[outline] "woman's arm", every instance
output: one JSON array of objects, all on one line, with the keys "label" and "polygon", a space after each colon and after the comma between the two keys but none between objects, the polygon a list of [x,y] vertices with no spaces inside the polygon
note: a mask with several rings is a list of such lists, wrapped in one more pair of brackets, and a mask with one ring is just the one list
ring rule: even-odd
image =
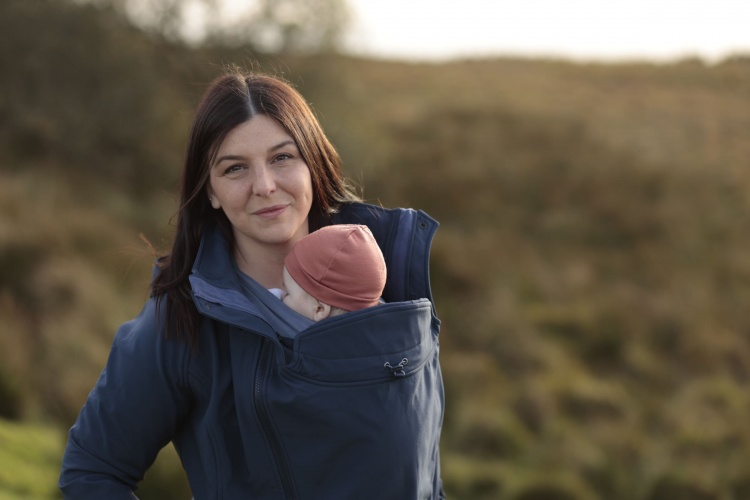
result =
[{"label": "woman's arm", "polygon": [[187,372],[190,350],[186,343],[175,340],[165,340],[162,331],[164,316],[157,313],[154,300],[150,300],[137,318],[121,326],[115,337],[107,364],[70,432],[63,460],[59,484],[65,498],[86,499],[133,499],[136,486],[155,459],[160,449],[171,441],[190,408],[190,393],[187,380]]}]

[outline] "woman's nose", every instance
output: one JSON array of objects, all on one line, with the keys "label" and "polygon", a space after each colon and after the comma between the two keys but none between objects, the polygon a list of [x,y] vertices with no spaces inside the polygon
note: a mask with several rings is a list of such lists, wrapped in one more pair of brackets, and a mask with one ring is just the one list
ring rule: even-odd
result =
[{"label": "woman's nose", "polygon": [[268,167],[261,167],[256,170],[256,175],[253,184],[253,193],[259,196],[268,196],[275,191],[275,180],[273,174]]}]

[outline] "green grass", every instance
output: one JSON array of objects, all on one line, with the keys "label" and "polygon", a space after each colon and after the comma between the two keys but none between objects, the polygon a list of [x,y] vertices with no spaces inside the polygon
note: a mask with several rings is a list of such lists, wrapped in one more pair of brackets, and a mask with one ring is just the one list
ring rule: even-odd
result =
[{"label": "green grass", "polygon": [[37,424],[11,422],[0,419],[0,500],[45,500],[61,498],[57,483],[64,444],[65,434],[56,427]]}]

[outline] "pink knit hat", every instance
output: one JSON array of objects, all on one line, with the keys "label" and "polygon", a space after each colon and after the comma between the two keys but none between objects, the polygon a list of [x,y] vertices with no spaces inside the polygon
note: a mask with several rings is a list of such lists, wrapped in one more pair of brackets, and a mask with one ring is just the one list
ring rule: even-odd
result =
[{"label": "pink knit hat", "polygon": [[376,305],[382,293],[386,279],[386,267],[382,253],[371,232],[367,226],[359,225],[340,224],[325,227],[311,233],[297,242],[284,260],[288,272],[301,288],[321,302],[349,311],[356,310]]}]

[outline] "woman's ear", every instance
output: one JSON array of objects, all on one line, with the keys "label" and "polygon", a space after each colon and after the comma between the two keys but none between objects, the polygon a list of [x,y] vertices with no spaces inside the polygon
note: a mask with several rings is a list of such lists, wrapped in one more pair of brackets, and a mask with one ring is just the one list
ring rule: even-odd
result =
[{"label": "woman's ear", "polygon": [[331,306],[320,301],[317,301],[317,304],[313,313],[313,320],[316,322],[329,317],[331,312]]},{"label": "woman's ear", "polygon": [[206,189],[211,206],[215,209],[220,209],[221,205],[213,190],[209,184]]}]

